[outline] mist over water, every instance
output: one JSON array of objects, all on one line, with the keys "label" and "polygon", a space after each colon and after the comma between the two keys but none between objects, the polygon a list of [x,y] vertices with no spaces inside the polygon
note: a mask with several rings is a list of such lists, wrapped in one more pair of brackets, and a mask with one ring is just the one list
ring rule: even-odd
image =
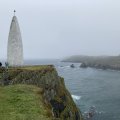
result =
[{"label": "mist over water", "polygon": [[120,120],[120,93],[119,95],[120,87],[120,73],[119,71],[105,70],[101,70],[89,68],[85,69],[79,67],[80,63],[74,63],[75,64],[75,68],[71,68],[70,66],[72,63],[63,63],[58,60],[35,60],[31,61],[27,61],[24,63],[32,65],[33,64],[54,64],[60,76],[64,77],[65,81],[65,83],[76,103],[78,107],[79,107],[83,114],[89,110],[91,106],[94,106],[96,112],[93,118],[89,120]]}]

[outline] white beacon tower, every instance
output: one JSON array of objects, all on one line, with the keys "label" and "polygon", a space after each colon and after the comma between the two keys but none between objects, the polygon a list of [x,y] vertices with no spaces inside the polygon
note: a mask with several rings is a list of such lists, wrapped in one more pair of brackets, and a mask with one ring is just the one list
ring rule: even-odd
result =
[{"label": "white beacon tower", "polygon": [[8,39],[7,54],[7,61],[9,66],[22,66],[23,64],[23,47],[21,34],[17,18],[15,15],[15,11],[16,12],[14,9],[14,16],[13,16],[10,28]]}]

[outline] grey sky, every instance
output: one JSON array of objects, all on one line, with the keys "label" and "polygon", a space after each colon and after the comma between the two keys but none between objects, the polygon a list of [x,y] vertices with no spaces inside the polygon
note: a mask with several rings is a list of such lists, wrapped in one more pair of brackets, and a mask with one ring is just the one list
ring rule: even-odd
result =
[{"label": "grey sky", "polygon": [[7,54],[7,44],[9,29],[11,21],[13,15],[13,11],[15,8],[17,12],[16,15],[18,19],[22,34],[24,50],[24,56],[26,59],[31,58],[61,58],[66,56],[83,54],[86,55],[116,55],[120,54],[120,0],[0,0],[0,54],[0,58],[6,58]]}]

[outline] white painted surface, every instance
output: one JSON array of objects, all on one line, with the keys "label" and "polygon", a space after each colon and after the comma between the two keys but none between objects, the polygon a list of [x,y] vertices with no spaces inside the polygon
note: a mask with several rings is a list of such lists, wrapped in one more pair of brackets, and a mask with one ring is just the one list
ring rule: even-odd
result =
[{"label": "white painted surface", "polygon": [[20,30],[19,25],[17,19],[17,17],[15,16],[13,16],[11,24],[10,29],[8,40],[8,44],[7,55],[7,60],[10,66],[19,66],[23,65],[23,50],[22,39]]}]

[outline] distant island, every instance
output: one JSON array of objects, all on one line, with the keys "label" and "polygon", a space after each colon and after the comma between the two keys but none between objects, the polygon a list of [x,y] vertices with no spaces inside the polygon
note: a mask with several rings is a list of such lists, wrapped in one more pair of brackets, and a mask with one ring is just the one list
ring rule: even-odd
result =
[{"label": "distant island", "polygon": [[100,69],[104,69],[104,70],[108,69],[115,70],[120,70],[120,56],[89,56],[79,55],[75,55],[77,56],[72,56],[67,58],[61,61],[64,62],[70,62],[81,63],[80,67],[85,68],[90,67]]}]

